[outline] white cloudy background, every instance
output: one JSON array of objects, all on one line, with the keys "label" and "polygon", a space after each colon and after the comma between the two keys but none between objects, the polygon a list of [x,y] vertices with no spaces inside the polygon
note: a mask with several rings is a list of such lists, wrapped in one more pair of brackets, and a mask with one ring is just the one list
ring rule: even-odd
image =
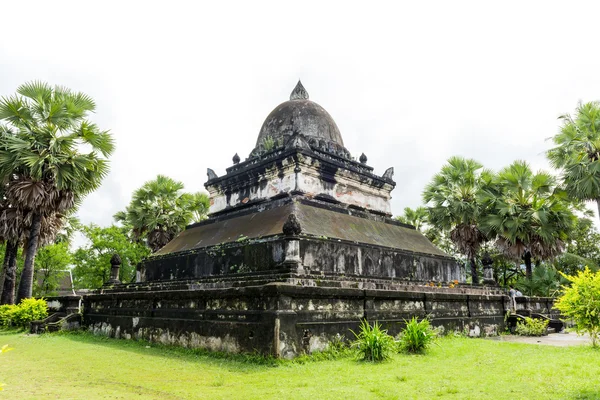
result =
[{"label": "white cloudy background", "polygon": [[423,187],[449,156],[458,155],[477,159],[495,170],[517,159],[527,159],[535,169],[549,167],[542,153],[551,145],[546,139],[557,132],[559,115],[573,110],[578,101],[600,100],[600,52],[597,44],[600,3],[568,1],[440,2],[256,1],[224,2],[142,1],[11,1],[2,4],[0,51],[0,95],[13,94],[19,84],[31,80],[42,80],[85,92],[97,100],[97,111],[93,118],[102,128],[111,130],[117,143],[110,174],[101,189],[86,199],[78,213],[83,223],[111,224],[113,214],[126,206],[134,189],[161,173],[183,181],[189,191],[203,190],[207,166],[223,175],[236,151],[245,159],[253,147],[263,120],[275,106],[286,99],[300,77],[313,100],[327,109],[337,122],[349,151],[357,158],[363,151],[378,174],[393,165],[397,186],[393,194],[393,211],[398,215],[405,206],[418,207]]}]

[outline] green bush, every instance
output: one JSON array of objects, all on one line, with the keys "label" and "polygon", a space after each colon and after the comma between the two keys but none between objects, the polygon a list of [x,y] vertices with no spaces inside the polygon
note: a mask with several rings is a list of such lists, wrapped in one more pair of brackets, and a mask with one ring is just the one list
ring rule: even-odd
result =
[{"label": "green bush", "polygon": [[410,321],[405,321],[406,325],[405,329],[399,334],[398,339],[399,340],[398,349],[401,351],[409,353],[424,353],[434,341],[436,337],[436,334],[434,330],[431,326],[429,320],[425,318],[420,321],[414,316]]},{"label": "green bush", "polygon": [[31,321],[44,319],[48,316],[47,309],[47,304],[45,300],[29,298],[30,299],[23,299],[19,305],[6,305],[0,306],[0,325],[5,326],[16,326],[24,328],[28,328]]},{"label": "green bush", "polygon": [[355,349],[357,353],[363,360],[377,362],[388,359],[394,351],[396,346],[393,337],[387,334],[387,330],[381,328],[378,322],[375,322],[372,327],[365,319],[361,323],[359,332],[357,333],[351,330],[355,337],[355,341],[351,342],[351,347]]},{"label": "green bush", "polygon": [[600,272],[593,273],[586,267],[584,271],[580,271],[576,276],[565,276],[571,283],[570,287],[565,288],[563,295],[556,302],[555,307],[560,310],[562,315],[566,317],[574,320],[577,334],[588,333],[592,341],[592,346],[597,347],[600,336]]},{"label": "green bush", "polygon": [[549,321],[548,320],[526,317],[524,322],[518,321],[515,331],[516,335],[529,336],[542,336],[546,334]]},{"label": "green bush", "polygon": [[8,326],[11,324],[12,312],[15,307],[14,305],[0,305],[0,326]]}]

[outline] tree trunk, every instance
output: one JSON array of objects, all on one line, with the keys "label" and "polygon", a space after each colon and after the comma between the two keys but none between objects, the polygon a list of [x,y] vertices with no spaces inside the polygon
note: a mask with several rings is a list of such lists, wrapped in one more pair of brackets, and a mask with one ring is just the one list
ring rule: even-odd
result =
[{"label": "tree trunk", "polygon": [[4,305],[7,304],[14,304],[15,300],[14,295],[15,295],[16,279],[16,258],[18,250],[17,242],[7,241],[3,268],[4,270],[4,277],[2,294],[0,298],[0,304]]},{"label": "tree trunk", "polygon": [[17,298],[17,303],[24,299],[32,297],[32,293],[34,273],[34,263],[38,245],[41,225],[41,215],[38,211],[33,213],[31,227],[26,249],[25,252],[25,258],[24,265],[20,280]]},{"label": "tree trunk", "polygon": [[532,264],[531,253],[528,251],[526,251],[523,257],[524,262],[525,260],[526,272],[526,278],[529,280],[533,279],[532,278]]},{"label": "tree trunk", "polygon": [[479,284],[479,280],[476,262],[474,257],[469,260],[470,264],[472,279],[472,283],[473,285],[477,285]]}]

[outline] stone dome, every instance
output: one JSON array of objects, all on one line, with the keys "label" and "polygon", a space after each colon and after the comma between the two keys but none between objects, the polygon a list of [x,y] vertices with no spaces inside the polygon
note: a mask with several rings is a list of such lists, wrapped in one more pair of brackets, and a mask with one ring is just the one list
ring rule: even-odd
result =
[{"label": "stone dome", "polygon": [[288,137],[295,133],[303,134],[312,147],[316,147],[345,156],[350,155],[344,146],[340,132],[335,122],[329,113],[318,104],[310,100],[307,92],[300,81],[290,95],[290,100],[280,104],[267,116],[261,128],[256,144],[258,150],[264,142],[269,137],[279,145],[283,145]]}]

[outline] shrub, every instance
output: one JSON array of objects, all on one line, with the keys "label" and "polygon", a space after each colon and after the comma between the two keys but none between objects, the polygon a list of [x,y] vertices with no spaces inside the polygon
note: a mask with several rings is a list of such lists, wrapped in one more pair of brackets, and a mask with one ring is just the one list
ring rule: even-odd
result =
[{"label": "shrub", "polygon": [[405,328],[398,337],[399,343],[399,350],[408,353],[423,353],[434,341],[436,337],[436,334],[434,330],[431,326],[429,320],[425,318],[420,321],[414,316],[409,322],[405,320],[406,326]]},{"label": "shrub", "polygon": [[524,322],[518,321],[516,327],[515,332],[517,335],[528,336],[542,336],[547,333],[547,329],[549,321],[547,320],[526,317]]},{"label": "shrub", "polygon": [[12,312],[15,306],[13,305],[0,305],[0,326],[8,326],[11,324]]},{"label": "shrub", "polygon": [[45,300],[29,298],[30,299],[23,299],[19,305],[6,305],[0,306],[0,324],[3,326],[16,326],[26,328],[28,327],[30,322],[46,318],[48,314],[47,311],[47,304]]},{"label": "shrub", "polygon": [[357,353],[363,360],[377,362],[385,360],[389,358],[395,349],[395,343],[393,337],[388,334],[386,330],[381,328],[380,324],[376,321],[372,327],[365,319],[361,323],[358,334],[351,330],[355,337],[355,341],[352,342],[351,347],[356,349]]},{"label": "shrub", "polygon": [[577,275],[573,276],[563,275],[571,282],[571,286],[564,289],[564,293],[558,300],[555,306],[561,312],[563,316],[573,319],[575,323],[575,328],[578,334],[588,333],[592,341],[592,346],[597,347],[600,333],[600,272],[593,273],[586,267],[584,271],[579,271]]}]

